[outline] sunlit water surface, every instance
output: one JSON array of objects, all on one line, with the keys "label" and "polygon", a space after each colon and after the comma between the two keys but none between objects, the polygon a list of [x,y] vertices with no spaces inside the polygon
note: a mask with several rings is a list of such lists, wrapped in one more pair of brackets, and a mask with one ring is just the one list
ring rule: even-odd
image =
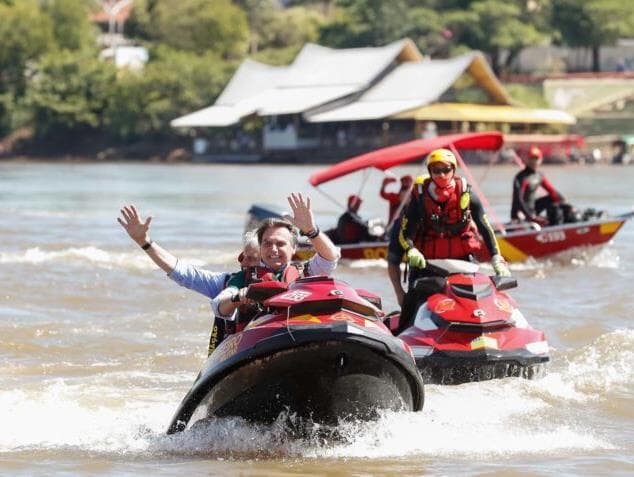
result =
[{"label": "sunlit water surface", "polygon": [[[537,381],[512,379],[447,387],[427,385],[425,409],[420,413],[385,413],[377,423],[342,423],[339,441],[327,440],[318,433],[299,439],[288,434],[284,418],[272,426],[254,426],[237,419],[217,420],[205,429],[173,436],[165,435],[166,427],[204,360],[210,323],[208,300],[170,282],[128,238],[115,220],[121,205],[134,202],[144,214],[153,214],[152,238],[181,258],[215,271],[234,270],[247,208],[255,201],[283,205],[288,191],[309,192],[321,227],[331,226],[341,209],[307,184],[307,177],[317,167],[124,164],[36,164],[11,162],[0,164],[0,423],[0,474],[7,475],[386,475],[631,475],[634,471],[634,329],[632,322],[634,267],[634,226],[629,222],[608,247],[511,266],[521,285],[513,294],[532,325],[545,331],[552,347],[547,376]],[[604,167],[546,168],[547,174],[569,200],[582,207],[592,206],[618,214],[634,206],[634,168]],[[335,276],[382,295],[385,309],[395,308],[383,261],[340,264]],[[473,169],[498,216],[507,217],[511,178],[515,171],[511,166]],[[387,205],[377,196],[381,175],[369,176],[362,211],[369,217],[387,214]],[[325,192],[343,201],[348,192],[357,192],[364,178],[358,174],[324,187]]]}]

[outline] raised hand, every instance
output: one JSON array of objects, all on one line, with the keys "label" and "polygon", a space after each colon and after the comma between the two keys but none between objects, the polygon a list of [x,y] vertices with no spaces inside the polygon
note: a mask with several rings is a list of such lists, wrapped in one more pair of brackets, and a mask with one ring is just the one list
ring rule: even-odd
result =
[{"label": "raised hand", "polygon": [[149,229],[152,218],[150,215],[144,222],[134,205],[130,205],[128,206],[124,206],[120,211],[123,218],[119,217],[117,219],[118,221],[132,239],[140,245],[149,242]]},{"label": "raised hand", "polygon": [[286,217],[301,231],[305,233],[315,230],[316,228],[312,211],[310,207],[311,202],[309,197],[304,198],[301,193],[292,193],[287,198],[289,204],[294,215]]}]

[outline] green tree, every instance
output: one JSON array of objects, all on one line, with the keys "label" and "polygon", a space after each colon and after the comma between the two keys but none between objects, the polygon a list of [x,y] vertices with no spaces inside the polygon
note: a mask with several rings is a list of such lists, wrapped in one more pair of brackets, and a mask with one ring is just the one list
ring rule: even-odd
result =
[{"label": "green tree", "polygon": [[235,69],[236,65],[223,60],[211,51],[204,55],[197,55],[190,52],[177,51],[164,47],[153,50],[152,59],[141,74],[126,71],[120,76],[105,115],[107,130],[118,139],[131,140],[144,135],[156,135],[173,133],[168,123],[174,118],[211,104],[221,91]]},{"label": "green tree", "polygon": [[409,0],[394,0],[388,3],[381,0],[344,0],[339,3],[344,10],[333,23],[324,27],[321,38],[329,46],[346,47],[379,46],[404,37],[411,26],[408,17],[410,6]]},{"label": "green tree", "polygon": [[236,3],[246,12],[249,26],[249,52],[252,56],[265,49],[286,49],[299,50],[304,43],[315,41],[319,38],[319,28],[325,20],[324,14],[317,8],[311,6],[307,7],[299,6],[288,8],[283,8],[278,0],[237,0]]},{"label": "green tree", "polygon": [[[470,3],[467,9],[447,11],[443,16],[446,24],[453,34],[456,42],[464,44],[473,49],[484,51],[489,55],[494,72],[499,75],[503,69],[508,69],[521,50],[528,46],[549,42],[549,34],[544,30],[540,20],[542,13],[537,9],[529,9],[531,3],[524,0],[477,0]],[[507,60],[502,62],[504,54]]]},{"label": "green tree", "polygon": [[152,40],[152,21],[154,9],[157,3],[157,0],[135,0],[133,4],[129,17],[125,25],[126,33],[129,37],[145,40]]},{"label": "green tree", "polygon": [[447,40],[443,35],[444,28],[439,14],[435,9],[442,9],[432,1],[396,0],[388,3],[380,0],[341,0],[333,20],[322,27],[320,33],[320,42],[333,47],[349,47],[380,46],[406,37],[411,38],[424,53],[436,55],[446,53],[445,45]]},{"label": "green tree", "polygon": [[0,63],[0,91],[15,90],[19,95],[23,92],[25,81],[25,71],[27,64],[49,49],[54,44],[50,19],[43,14],[35,0],[24,0],[12,6],[0,5]]},{"label": "green tree", "polygon": [[36,66],[34,75],[29,84],[25,100],[32,110],[34,127],[37,136],[43,138],[55,137],[59,139],[70,138],[79,133],[95,131],[103,126],[103,115],[108,106],[116,79],[116,71],[113,65],[98,60],[92,52],[63,50],[43,56]]},{"label": "green tree", "polygon": [[270,40],[271,35],[269,27],[276,19],[279,11],[281,11],[281,6],[274,0],[237,0],[236,4],[240,6],[246,14],[249,29],[248,50],[249,54],[255,54],[260,50],[267,47]]},{"label": "green tree", "polygon": [[631,36],[634,26],[634,9],[632,3],[619,0],[552,0],[552,25],[560,32],[563,43],[573,47],[586,47],[592,49],[592,69],[596,72],[600,71],[600,47],[615,44],[616,40],[623,36]]},{"label": "green tree", "polygon": [[37,2],[33,0],[23,0],[15,3],[9,2],[0,3],[0,135],[6,133],[11,126],[13,114],[17,103],[24,93],[26,86],[26,79],[29,73],[27,66],[54,45],[50,19],[42,13]]},{"label": "green tree", "polygon": [[245,12],[229,0],[215,0],[211,2],[204,0],[155,0],[153,4],[147,3],[150,23],[148,27],[152,38],[161,42],[173,48],[191,51],[199,54],[209,50],[213,51],[227,59],[243,57],[247,47],[248,28]]},{"label": "green tree", "polygon": [[74,50],[86,47],[94,47],[96,36],[89,21],[89,12],[87,3],[83,0],[54,0],[44,3],[44,11],[51,19],[55,39],[57,44],[60,48]]}]

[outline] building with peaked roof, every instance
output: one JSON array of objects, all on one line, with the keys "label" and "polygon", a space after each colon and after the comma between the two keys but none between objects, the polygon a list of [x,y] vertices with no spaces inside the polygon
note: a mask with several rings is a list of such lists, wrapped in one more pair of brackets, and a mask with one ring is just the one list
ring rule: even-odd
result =
[{"label": "building with peaked roof", "polygon": [[[409,38],[381,47],[334,49],[312,44],[306,44],[289,66],[269,66],[250,60],[243,62],[214,105],[173,120],[171,125],[176,128],[195,128],[199,132],[195,152],[215,155],[217,159],[260,159],[298,161],[308,157],[316,161],[331,161],[371,149],[426,135],[488,127],[525,130],[527,125],[572,124],[576,119],[568,113],[552,110],[523,108],[514,102],[492,71],[481,52],[473,52],[446,60],[435,60],[424,58]],[[255,120],[261,127],[261,138],[245,131],[242,124]]]}]

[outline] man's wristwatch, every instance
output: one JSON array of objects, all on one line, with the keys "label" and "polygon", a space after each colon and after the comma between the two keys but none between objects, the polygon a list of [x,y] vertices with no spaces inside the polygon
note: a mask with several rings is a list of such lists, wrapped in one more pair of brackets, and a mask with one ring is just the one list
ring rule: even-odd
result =
[{"label": "man's wristwatch", "polygon": [[312,239],[316,238],[320,233],[320,231],[319,227],[315,227],[315,228],[309,231],[304,234],[307,238]]},{"label": "man's wristwatch", "polygon": [[147,242],[143,245],[140,247],[145,251],[146,251],[152,247],[153,243],[153,241],[151,240],[148,242]]},{"label": "man's wristwatch", "polygon": [[238,291],[231,297],[231,301],[232,303],[236,303],[240,302],[240,292]]}]

